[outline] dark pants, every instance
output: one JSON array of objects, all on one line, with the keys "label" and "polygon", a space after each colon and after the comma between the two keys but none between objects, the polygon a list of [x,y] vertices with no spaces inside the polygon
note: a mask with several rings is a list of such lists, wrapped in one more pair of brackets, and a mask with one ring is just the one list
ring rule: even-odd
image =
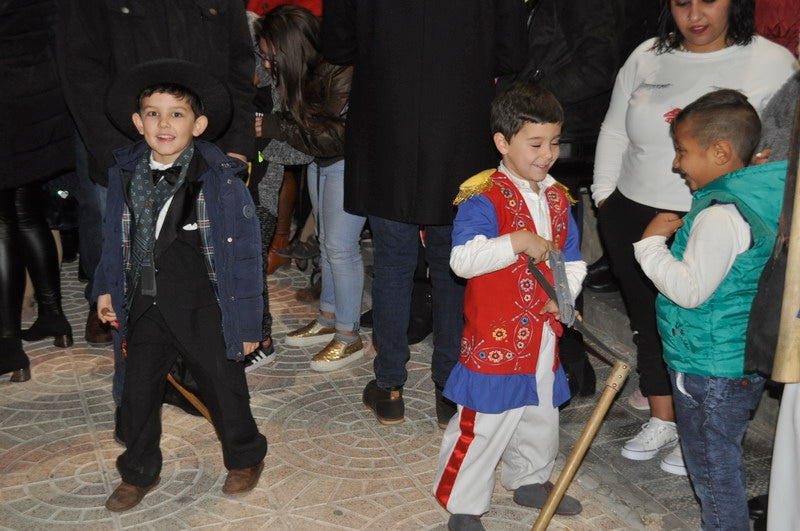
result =
[{"label": "dark pants", "polygon": [[[406,364],[410,357],[407,335],[414,278],[418,257],[419,226],[369,215],[374,245],[373,316],[373,336],[377,351],[374,368],[378,386],[385,389],[404,385],[408,376]],[[453,274],[449,265],[452,225],[425,227],[425,254],[430,272],[432,289],[433,331],[434,348],[431,365],[432,377],[437,384],[444,385],[460,355],[460,346],[464,323],[463,314],[464,281]]]},{"label": "dark pants", "polygon": [[126,451],[116,460],[123,482],[142,487],[151,485],[161,473],[162,457],[159,445],[161,434],[161,404],[167,375],[179,353],[196,380],[202,400],[209,410],[222,447],[224,465],[229,470],[254,466],[264,458],[267,448],[266,438],[259,433],[249,406],[249,397],[243,364],[227,360],[222,336],[219,332],[221,319],[218,306],[214,305],[189,311],[194,313],[192,320],[200,324],[197,337],[187,344],[178,340],[163,316],[158,306],[152,305],[132,326],[128,342],[127,367],[123,392],[121,413],[127,445]]},{"label": "dark pants", "polygon": [[[619,284],[633,331],[635,332],[634,340],[637,347],[637,368],[640,378],[639,387],[645,396],[659,396],[670,395],[672,391],[666,366],[663,360],[661,340],[657,330],[655,308],[655,301],[658,291],[641,269],[635,259],[633,251],[633,243],[639,241],[646,227],[655,215],[661,211],[656,208],[634,202],[624,196],[617,190],[608,197],[598,211],[598,219],[599,229],[612,271]],[[685,213],[677,212],[680,216]]]}]

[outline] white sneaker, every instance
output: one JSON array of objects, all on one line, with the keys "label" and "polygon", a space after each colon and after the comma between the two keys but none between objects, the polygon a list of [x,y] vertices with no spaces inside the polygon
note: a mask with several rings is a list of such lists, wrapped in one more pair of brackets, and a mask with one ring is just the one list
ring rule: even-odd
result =
[{"label": "white sneaker", "polygon": [[637,410],[646,411],[650,409],[649,401],[641,392],[641,390],[637,388],[627,399],[628,404],[633,408]]},{"label": "white sneaker", "polygon": [[644,424],[640,432],[632,439],[626,442],[621,451],[621,455],[628,459],[640,461],[648,460],[656,456],[658,452],[662,449],[674,446],[678,440],[676,424],[674,422],[664,421],[655,417],[651,417],[648,423]]},{"label": "white sneaker", "polygon": [[671,452],[670,452],[661,460],[660,465],[661,470],[676,475],[686,476],[687,472],[682,455],[681,445],[677,443]]}]

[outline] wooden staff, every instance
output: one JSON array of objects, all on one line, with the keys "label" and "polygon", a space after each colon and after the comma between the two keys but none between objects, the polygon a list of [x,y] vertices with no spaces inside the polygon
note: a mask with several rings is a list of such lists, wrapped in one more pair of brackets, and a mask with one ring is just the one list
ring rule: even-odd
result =
[{"label": "wooden staff", "polygon": [[629,371],[629,365],[621,361],[616,361],[605,384],[605,388],[594,410],[560,474],[558,479],[532,527],[532,531],[545,531],[575,474],[598,430],[601,423],[617,394],[627,378]]},{"label": "wooden staff", "polygon": [[798,160],[800,156],[800,106],[798,108],[795,118],[786,182],[786,188],[778,238],[783,237],[788,240],[787,262],[778,339],[771,378],[776,381],[787,383],[800,383],[800,186],[798,186]]},{"label": "wooden staff", "polygon": [[167,373],[167,381],[202,414],[206,420],[213,424],[209,411],[207,408],[198,397],[180,384],[177,381],[171,373]]},{"label": "wooden staff", "polygon": [[[167,373],[167,381],[187,400],[200,412],[205,419],[213,425],[209,410],[196,395],[181,385],[174,377],[171,373]],[[124,358],[127,358],[127,341],[122,339],[121,344],[121,348]],[[109,323],[111,327],[118,331],[119,327],[119,322],[115,320]],[[107,308],[105,308],[101,311],[105,314],[111,311]]]}]

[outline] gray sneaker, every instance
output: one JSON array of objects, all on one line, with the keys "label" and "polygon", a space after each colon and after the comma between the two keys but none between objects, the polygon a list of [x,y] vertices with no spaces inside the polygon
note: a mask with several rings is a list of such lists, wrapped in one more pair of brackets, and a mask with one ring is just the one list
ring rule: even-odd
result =
[{"label": "gray sneaker", "polygon": [[[549,481],[545,483],[525,485],[516,489],[513,496],[514,502],[524,506],[542,509],[550,494],[555,486]],[[561,516],[570,516],[579,514],[582,510],[582,505],[577,499],[565,494],[555,510],[555,514]]]},{"label": "gray sneaker", "polygon": [[448,521],[448,530],[453,531],[484,531],[485,529],[481,522],[480,516],[476,515],[458,514],[452,514]]}]

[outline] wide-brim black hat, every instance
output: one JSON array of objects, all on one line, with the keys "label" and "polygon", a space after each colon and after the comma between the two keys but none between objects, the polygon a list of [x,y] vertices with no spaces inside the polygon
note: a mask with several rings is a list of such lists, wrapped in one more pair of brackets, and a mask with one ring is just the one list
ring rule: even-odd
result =
[{"label": "wide-brim black hat", "polygon": [[204,110],[203,114],[208,118],[208,127],[200,137],[207,140],[215,140],[227,130],[232,114],[232,105],[230,93],[226,85],[197,64],[186,61],[173,59],[159,59],[139,64],[117,77],[110,87],[106,97],[106,110],[113,124],[129,137],[135,140],[141,137],[131,119],[131,115],[137,111],[137,99],[144,89],[160,84],[178,84],[194,92],[200,99]]}]

